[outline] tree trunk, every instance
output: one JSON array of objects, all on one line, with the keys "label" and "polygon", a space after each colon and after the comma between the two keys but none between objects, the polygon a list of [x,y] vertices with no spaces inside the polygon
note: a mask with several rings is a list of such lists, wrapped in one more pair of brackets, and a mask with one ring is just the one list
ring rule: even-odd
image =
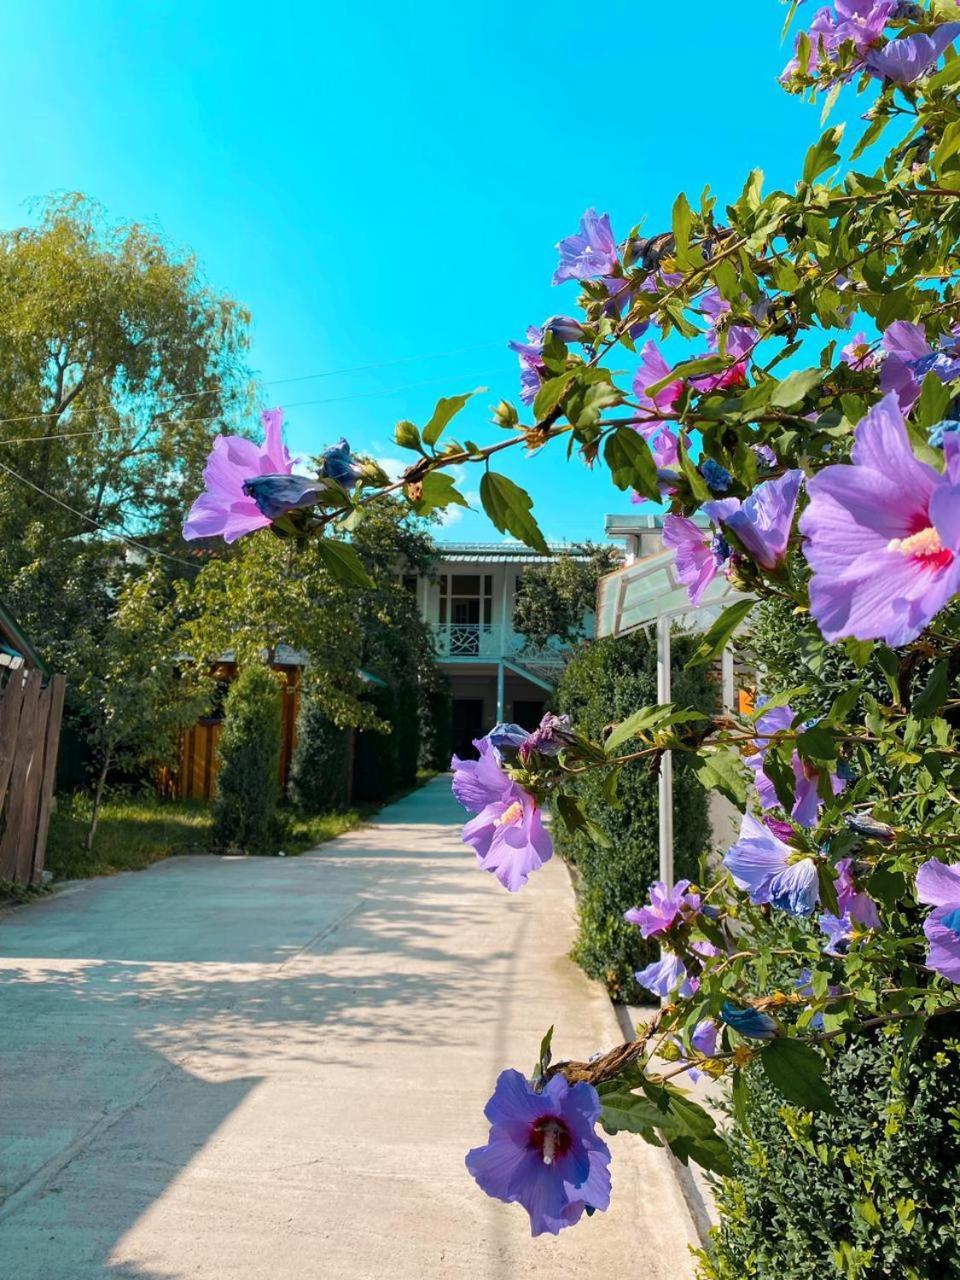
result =
[{"label": "tree trunk", "polygon": [[92,850],[95,834],[97,829],[105,784],[111,760],[111,753],[108,749],[104,755],[103,763],[95,790],[91,820],[86,839],[86,847],[88,851]]}]

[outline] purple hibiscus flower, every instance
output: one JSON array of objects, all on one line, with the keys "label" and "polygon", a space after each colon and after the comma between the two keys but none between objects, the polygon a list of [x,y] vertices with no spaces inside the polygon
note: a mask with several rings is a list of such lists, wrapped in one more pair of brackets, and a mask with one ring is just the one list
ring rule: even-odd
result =
[{"label": "purple hibiscus flower", "polygon": [[586,210],[580,221],[579,233],[562,239],[556,246],[560,254],[560,261],[552,280],[554,286],[571,279],[582,281],[602,277],[611,276],[618,264],[618,250],[613,235],[608,214],[598,215],[593,208]]},{"label": "purple hibiscus flower", "polygon": [[866,640],[880,638],[895,648],[914,640],[960,587],[960,438],[948,436],[945,447],[947,471],[945,476],[914,456],[896,397],[889,393],[857,426],[851,464],[828,465],[807,485],[811,501],[800,522],[805,556],[813,571],[810,587],[810,608],[825,638],[832,641],[848,636]]},{"label": "purple hibiscus flower", "polygon": [[930,859],[919,868],[916,879],[917,895],[919,902],[935,907],[924,923],[924,932],[930,944],[928,955],[928,968],[940,973],[954,983],[960,982],[960,866],[943,864],[939,859]]},{"label": "purple hibiscus flower", "polygon": [[245,491],[245,484],[257,476],[290,475],[294,466],[282,438],[283,411],[279,408],[263,412],[264,440],[262,446],[242,437],[221,435],[215,440],[204,471],[204,490],[192,505],[183,529],[183,537],[188,540],[221,535],[230,544],[248,533],[270,525],[271,519],[260,510],[255,499]]},{"label": "purple hibiscus flower", "polygon": [[[730,548],[722,536],[709,529],[705,529],[686,517],[667,515],[663,521],[663,542],[665,547],[674,551],[676,577],[686,586],[691,601],[695,606],[699,604],[706,589],[730,558]],[[737,500],[723,500],[735,506]],[[715,503],[713,507],[721,507],[724,503]]]},{"label": "purple hibiscus flower", "polygon": [[[699,1021],[691,1035],[691,1046],[701,1058],[713,1058],[717,1052],[720,1030],[718,1025],[712,1018]],[[691,1067],[687,1073],[691,1082],[695,1083],[705,1074],[696,1067]]]},{"label": "purple hibiscus flower", "polygon": [[526,404],[532,404],[535,399],[543,380],[544,365],[542,357],[544,330],[536,326],[529,326],[526,331],[526,342],[508,341],[508,347],[518,353],[521,375],[521,400]]},{"label": "purple hibiscus flower", "polygon": [[891,324],[884,333],[882,343],[885,356],[880,379],[881,391],[896,393],[902,412],[908,413],[920,396],[923,378],[932,371],[942,381],[947,382],[960,377],[960,360],[958,356],[956,336],[943,340],[937,350],[927,340],[923,326],[908,321],[898,321]]},{"label": "purple hibiscus flower", "polygon": [[[773,782],[764,771],[764,763],[771,744],[768,739],[776,733],[791,729],[795,715],[789,706],[773,708],[759,717],[756,724],[759,732],[757,753],[746,758],[745,762],[754,772],[755,787],[763,810],[773,809],[780,805]],[[793,751],[792,764],[795,780],[795,798],[791,813],[793,820],[806,827],[815,827],[819,815],[820,799],[818,792],[820,773]],[[839,794],[846,784],[839,776],[830,774],[833,794]]]},{"label": "purple hibiscus flower", "polygon": [[837,862],[836,867],[837,874],[836,889],[840,914],[849,916],[852,921],[870,929],[880,928],[880,920],[876,904],[870,894],[864,890],[858,888],[854,873],[854,861],[850,857]]},{"label": "purple hibiscus flower", "polygon": [[655,341],[650,340],[641,349],[641,363],[634,377],[633,384],[634,393],[640,406],[651,413],[660,416],[668,414],[680,398],[683,391],[683,380],[672,380],[651,395],[647,390],[671,375],[671,367],[664,358]]},{"label": "purple hibiscus flower", "polygon": [[748,813],[743,816],[739,839],[728,851],[723,860],[736,885],[747,894],[755,905],[769,904],[795,916],[811,915],[819,899],[818,872],[815,860],[791,848],[775,835],[769,828]]},{"label": "purple hibiscus flower", "polygon": [[482,739],[474,742],[481,756],[477,761],[461,761],[455,755],[451,763],[454,773],[452,787],[454,794],[463,807],[476,815],[463,827],[462,840],[474,848],[479,867],[494,874],[509,892],[515,892],[522,888],[531,873],[541,867],[552,855],[552,843],[535,799],[508,776],[502,768],[500,754],[489,741]]},{"label": "purple hibiscus flower", "polygon": [[574,737],[569,715],[556,715],[547,711],[542,718],[538,728],[527,735],[519,749],[521,759],[525,760],[534,752],[547,756],[555,756],[573,743]]},{"label": "purple hibiscus flower", "polygon": [[833,32],[834,46],[849,40],[853,42],[858,54],[862,56],[882,37],[885,28],[898,9],[899,0],[835,0],[837,22]]},{"label": "purple hibiscus flower", "polygon": [[585,1081],[571,1086],[561,1074],[554,1075],[539,1094],[518,1070],[502,1071],[484,1111],[491,1126],[487,1145],[471,1150],[466,1157],[466,1168],[486,1194],[508,1203],[520,1203],[530,1215],[532,1235],[553,1234],[578,1222],[584,1211],[606,1210],[611,1199],[610,1150],[595,1131],[602,1109],[597,1091]]},{"label": "purple hibiscus flower", "polygon": [[880,357],[873,349],[864,332],[860,331],[853,334],[849,342],[841,350],[841,360],[856,371],[866,371],[874,368],[880,363]]},{"label": "purple hibiscus flower", "polygon": [[722,318],[730,314],[732,310],[730,302],[723,298],[718,289],[712,289],[703,295],[699,302],[700,308],[709,320],[708,344],[713,352],[721,348],[721,335],[725,334],[724,353],[736,361],[741,361],[751,353],[758,340],[757,330],[751,326],[739,322],[728,326],[724,331],[722,327]]},{"label": "purple hibiscus flower", "polygon": [[747,554],[763,568],[772,571],[783,559],[787,550],[803,473],[796,469],[787,471],[780,477],[762,482],[745,501],[730,499],[706,503],[703,508],[706,515],[737,536]]},{"label": "purple hibiscus flower", "polygon": [[883,49],[870,51],[865,60],[866,69],[875,76],[895,84],[905,86],[913,84],[935,66],[942,55],[960,32],[960,23],[953,22],[940,25],[932,34],[920,33],[891,41]]},{"label": "purple hibiscus flower", "polygon": [[[696,1060],[714,1057],[717,1051],[720,1029],[717,1023],[712,1019],[708,1018],[699,1021],[690,1037],[691,1046],[697,1056]],[[679,1050],[678,1062],[682,1064],[695,1061],[684,1052],[682,1042],[677,1036],[671,1039]],[[696,1066],[690,1065],[686,1074],[691,1083],[696,1083],[706,1074]]]},{"label": "purple hibiscus flower", "polygon": [[645,939],[668,931],[680,917],[686,921],[698,913],[700,906],[700,896],[695,892],[688,892],[691,882],[685,879],[677,882],[671,891],[663,880],[652,883],[649,888],[649,904],[639,908],[633,908],[624,913],[624,919],[628,922],[637,925]]},{"label": "purple hibiscus flower", "polygon": [[699,986],[699,980],[689,975],[686,965],[679,955],[671,951],[664,951],[659,959],[634,974],[638,984],[658,997],[662,999],[674,993],[681,998],[686,998],[694,994]]}]

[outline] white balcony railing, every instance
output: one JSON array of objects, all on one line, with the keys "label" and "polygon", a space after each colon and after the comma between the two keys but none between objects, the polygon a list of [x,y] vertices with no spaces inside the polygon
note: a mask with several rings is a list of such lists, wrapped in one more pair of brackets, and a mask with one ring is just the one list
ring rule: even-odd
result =
[{"label": "white balcony railing", "polygon": [[477,657],[498,660],[502,653],[501,628],[488,624],[457,623],[433,624],[433,630],[437,645],[438,656],[442,658]]},{"label": "white balcony railing", "polygon": [[499,625],[487,624],[436,623],[431,625],[436,642],[438,655],[441,659],[476,658],[497,662],[503,658],[525,667],[553,683],[565,666],[568,656],[568,649],[558,641],[551,642],[545,649],[531,650],[523,637],[511,631],[504,632]]}]

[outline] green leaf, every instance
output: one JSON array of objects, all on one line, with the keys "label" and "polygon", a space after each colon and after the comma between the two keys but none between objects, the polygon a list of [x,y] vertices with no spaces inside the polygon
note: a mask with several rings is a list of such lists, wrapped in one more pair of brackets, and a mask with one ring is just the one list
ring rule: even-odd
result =
[{"label": "green leaf", "polygon": [[453,478],[448,474],[440,470],[429,472],[422,482],[420,497],[415,501],[411,501],[411,505],[418,515],[425,515],[436,509],[442,509],[451,505],[470,506],[465,497],[455,488]]},{"label": "green leaf", "polygon": [[572,371],[548,380],[543,383],[536,395],[533,406],[535,419],[539,422],[549,415],[552,411],[562,400],[571,385],[574,375]]},{"label": "green leaf", "polygon": [[501,533],[508,532],[541,554],[549,554],[549,548],[537,523],[531,513],[532,502],[528,494],[507,477],[499,473],[488,471],[482,477],[480,485],[480,498],[485,511],[495,526]]},{"label": "green leaf", "polygon": [[752,597],[735,602],[724,611],[709,629],[690,659],[685,665],[686,669],[709,662],[719,655],[729,642],[737,628],[741,625],[753,608],[756,602]]},{"label": "green leaf", "polygon": [[929,372],[924,379],[920,396],[914,408],[912,415],[913,422],[921,429],[919,439],[922,444],[927,444],[929,429],[942,421],[947,414],[953,396],[948,388],[934,372]]},{"label": "green leaf", "polygon": [[697,754],[699,765],[695,771],[697,777],[705,789],[716,791],[728,798],[737,808],[744,810],[747,799],[747,779],[741,759],[737,752],[731,749],[718,749],[710,748]]},{"label": "green leaf", "polygon": [[693,215],[686,194],[682,193],[676,198],[672,213],[672,229],[676,246],[676,254],[679,258],[686,254],[689,246]]},{"label": "green leaf", "polygon": [[326,569],[334,579],[346,585],[372,588],[377,585],[367,572],[355,549],[350,544],[321,537],[316,542],[317,551]]},{"label": "green leaf", "polygon": [[616,486],[622,490],[633,489],[656,502],[660,497],[657,482],[657,467],[649,446],[644,438],[637,432],[622,426],[608,435],[604,447],[604,458]]},{"label": "green leaf", "polygon": [[553,799],[559,815],[570,832],[574,834],[582,833],[595,844],[603,848],[611,848],[611,841],[605,830],[601,826],[585,815],[579,803],[571,796],[559,792]]},{"label": "green leaf", "polygon": [[441,399],[437,403],[433,415],[424,428],[422,434],[423,441],[428,445],[436,444],[447,425],[462,409],[471,397],[482,389],[478,387],[475,391]]},{"label": "green leaf", "polygon": [[782,408],[791,408],[804,400],[808,395],[820,382],[823,376],[822,370],[818,369],[794,371],[778,384],[770,399],[771,405]]},{"label": "green leaf", "polygon": [[837,756],[836,741],[834,735],[826,728],[818,724],[799,733],[796,740],[797,750],[802,759],[815,761],[830,762],[835,760]]},{"label": "green leaf", "polygon": [[639,709],[614,727],[604,743],[604,748],[608,755],[613,754],[618,748],[645,729],[651,728],[662,723],[670,707],[657,705]]},{"label": "green leaf", "polygon": [[841,124],[828,129],[814,146],[809,149],[805,158],[802,176],[804,182],[811,184],[823,173],[832,168],[839,162],[840,157],[838,148],[845,127]]},{"label": "green leaf", "polygon": [[549,1068],[552,1056],[551,1050],[554,1028],[552,1025],[542,1038],[537,1061],[532,1077],[535,1084],[545,1081],[547,1069]]},{"label": "green leaf", "polygon": [[685,441],[681,438],[679,442],[678,451],[680,468],[681,472],[688,482],[693,496],[697,501],[702,502],[711,501],[713,495],[698,469],[691,459]]},{"label": "green leaf", "polygon": [[836,880],[833,869],[823,860],[817,862],[818,886],[821,904],[827,912],[835,916],[840,915],[836,886]]},{"label": "green leaf", "polygon": [[934,666],[924,690],[913,702],[911,710],[917,715],[923,718],[933,717],[946,700],[949,690],[949,662],[941,661]]},{"label": "green leaf", "polygon": [[782,1037],[771,1042],[761,1055],[762,1064],[767,1077],[785,1099],[811,1111],[835,1111],[835,1104],[823,1080],[823,1060],[813,1047],[797,1039]]},{"label": "green leaf", "polygon": [[646,1098],[631,1091],[627,1084],[618,1079],[600,1086],[598,1090],[602,1104],[601,1123],[606,1132],[612,1135],[624,1131],[638,1134],[653,1145],[663,1146],[656,1134],[657,1128],[663,1123],[664,1117],[657,1107]]},{"label": "green leaf", "polygon": [[941,140],[937,146],[934,155],[934,162],[935,168],[939,172],[948,160],[960,151],[960,121],[953,121],[945,127]]},{"label": "green leaf", "polygon": [[[791,813],[795,800],[796,779],[791,763],[783,759],[780,748],[772,747],[767,750],[764,761],[764,772],[773,784],[778,801],[787,814]],[[789,753],[792,759],[792,749]]]}]

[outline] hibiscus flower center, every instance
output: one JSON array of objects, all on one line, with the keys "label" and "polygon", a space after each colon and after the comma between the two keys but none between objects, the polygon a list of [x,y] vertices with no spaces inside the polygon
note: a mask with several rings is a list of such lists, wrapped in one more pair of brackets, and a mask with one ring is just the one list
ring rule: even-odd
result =
[{"label": "hibiscus flower center", "polygon": [[887,551],[898,552],[905,556],[926,559],[933,557],[941,557],[945,553],[948,559],[952,559],[952,553],[944,548],[937,530],[932,526],[928,526],[903,539],[891,539],[887,546]]},{"label": "hibiscus flower center", "polygon": [[495,825],[499,826],[508,825],[512,825],[520,821],[523,815],[523,807],[521,801],[514,801],[507,807],[496,821]]},{"label": "hibiscus flower center", "polygon": [[556,1157],[562,1156],[568,1151],[572,1143],[571,1135],[565,1124],[558,1117],[548,1116],[539,1119],[530,1130],[530,1145],[540,1151],[544,1164],[551,1165]]}]

